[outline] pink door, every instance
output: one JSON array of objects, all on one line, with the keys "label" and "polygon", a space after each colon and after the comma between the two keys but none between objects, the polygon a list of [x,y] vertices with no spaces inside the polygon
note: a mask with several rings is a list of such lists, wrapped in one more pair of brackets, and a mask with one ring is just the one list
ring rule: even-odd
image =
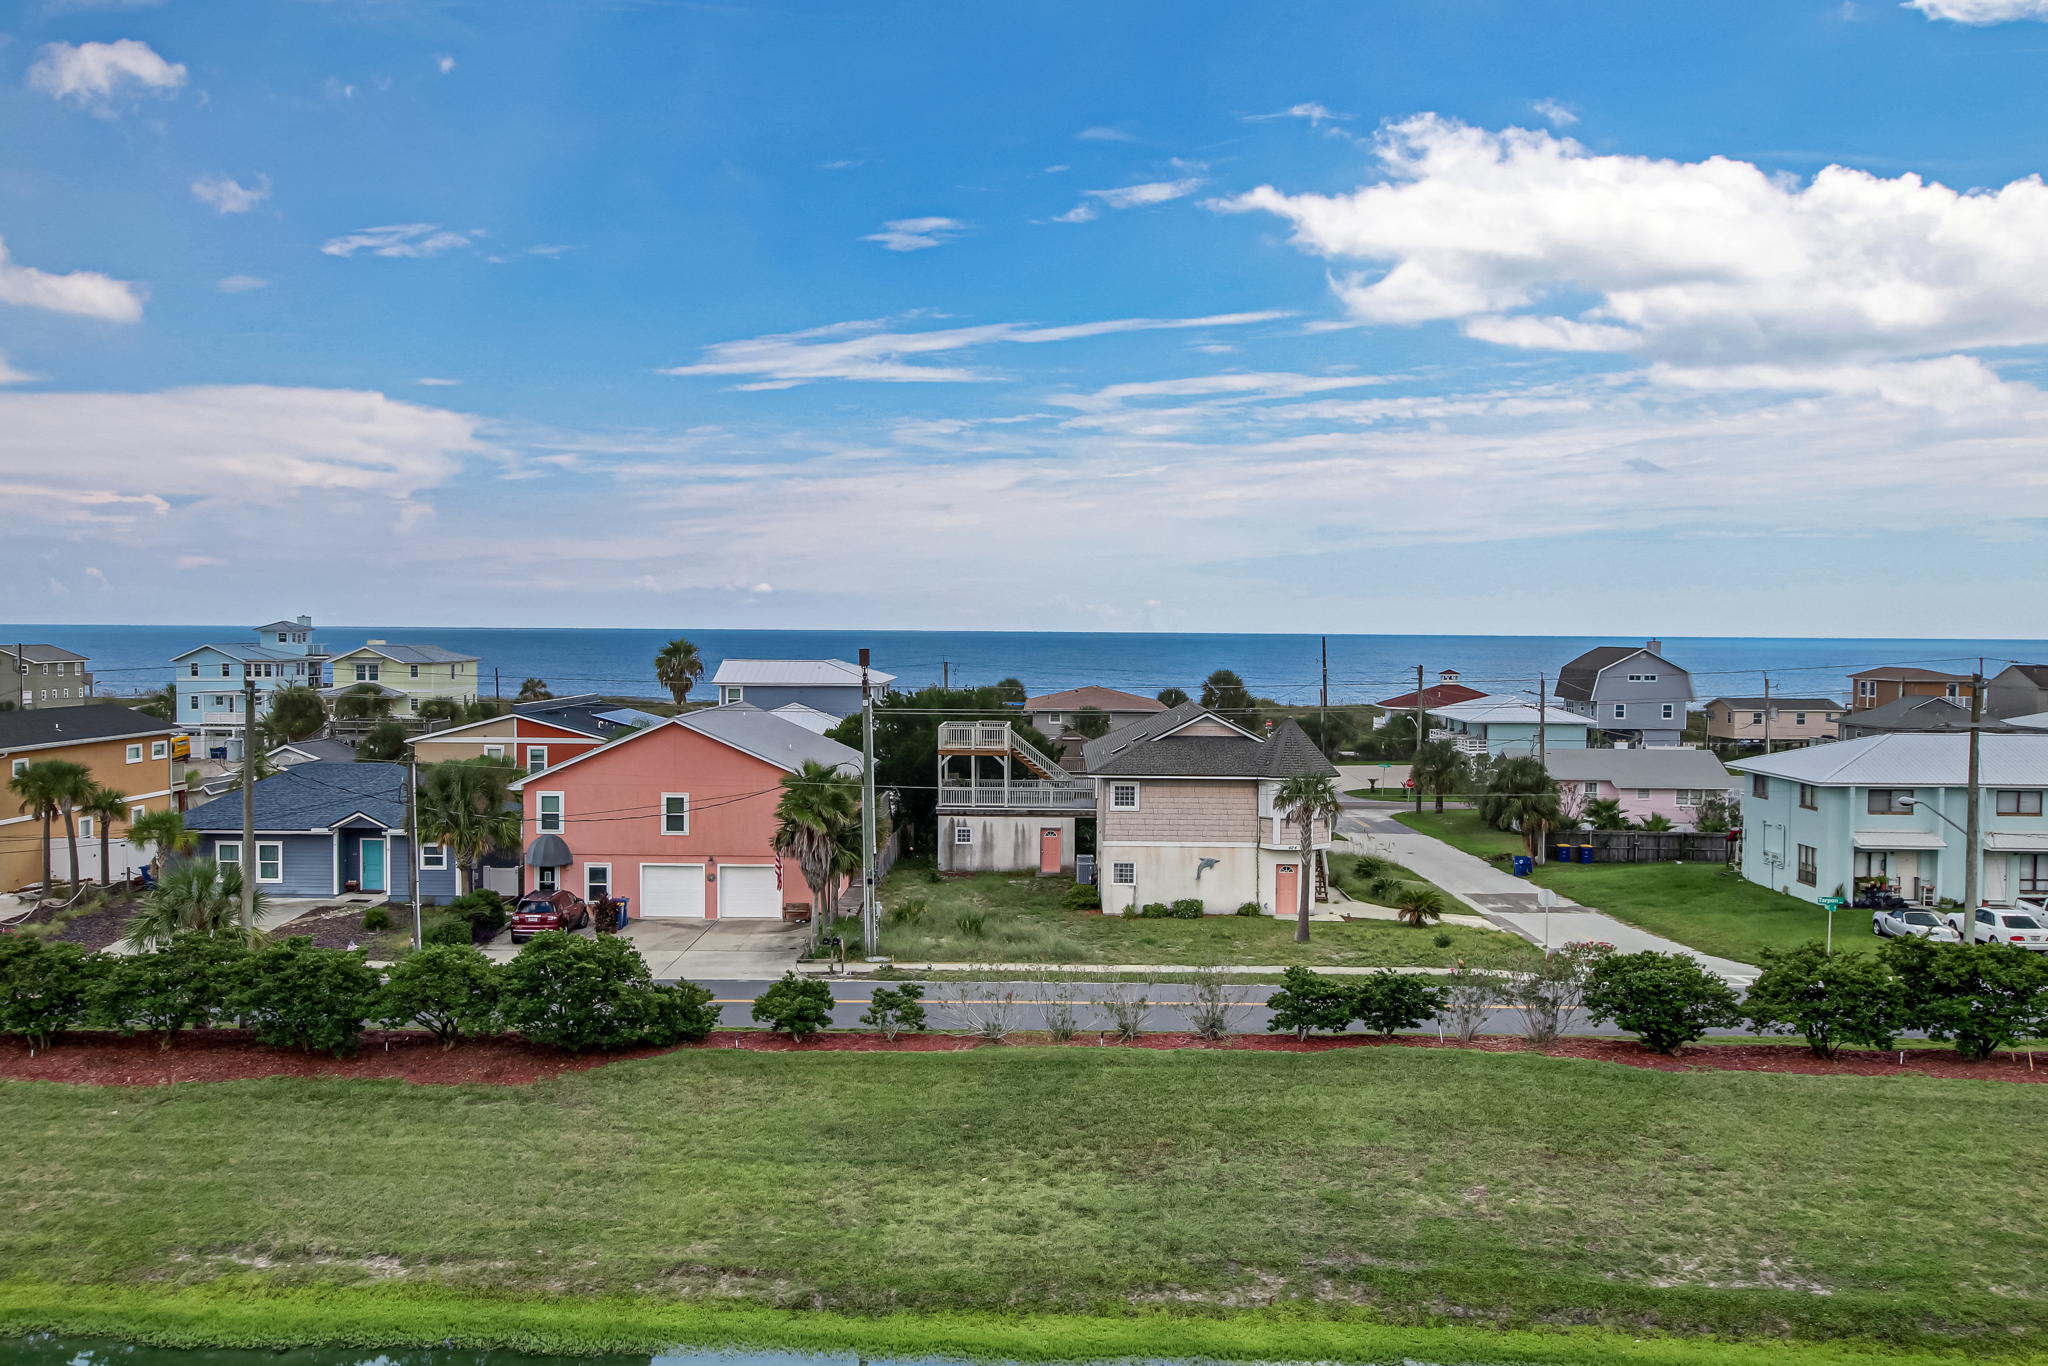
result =
[{"label": "pink door", "polygon": [[1276,882],[1275,915],[1283,917],[1298,916],[1298,864],[1287,863],[1276,866]]},{"label": "pink door", "polygon": [[1061,829],[1057,827],[1041,827],[1039,863],[1038,871],[1042,875],[1055,875],[1061,871],[1063,864]]}]

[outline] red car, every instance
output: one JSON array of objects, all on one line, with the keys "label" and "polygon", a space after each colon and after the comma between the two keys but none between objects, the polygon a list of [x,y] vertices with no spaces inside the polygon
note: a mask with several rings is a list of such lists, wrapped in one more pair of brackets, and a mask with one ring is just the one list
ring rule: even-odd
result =
[{"label": "red car", "polygon": [[591,913],[586,903],[567,890],[558,890],[552,893],[536,890],[525,894],[514,907],[509,929],[512,942],[520,943],[542,932],[561,930],[571,931],[587,927],[592,923]]}]

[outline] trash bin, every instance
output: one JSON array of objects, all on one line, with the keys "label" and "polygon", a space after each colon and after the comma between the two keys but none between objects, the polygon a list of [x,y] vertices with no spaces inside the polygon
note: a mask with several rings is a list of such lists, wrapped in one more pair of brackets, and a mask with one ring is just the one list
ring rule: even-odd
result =
[{"label": "trash bin", "polygon": [[1577,861],[1582,864],[1591,864],[1594,860],[1594,846],[1590,844],[1579,844],[1577,848]]},{"label": "trash bin", "polygon": [[1562,862],[1569,862],[1573,860],[1575,846],[1564,842],[1555,842],[1549,846],[1547,858],[1553,863]]},{"label": "trash bin", "polygon": [[1526,855],[1513,855],[1512,860],[1512,874],[1517,877],[1529,877],[1533,870],[1533,857]]}]

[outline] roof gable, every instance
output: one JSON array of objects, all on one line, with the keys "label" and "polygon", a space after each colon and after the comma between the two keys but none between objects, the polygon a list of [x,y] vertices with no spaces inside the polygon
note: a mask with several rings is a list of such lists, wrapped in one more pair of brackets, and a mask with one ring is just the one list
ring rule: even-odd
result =
[{"label": "roof gable", "polygon": [[837,766],[860,766],[860,753],[751,704],[740,703],[704,709],[670,718],[664,724],[636,730],[550,768],[510,784],[513,791],[522,791],[529,782],[544,776],[551,781],[566,770],[581,764],[599,761],[625,747],[653,736],[686,730],[787,772],[798,772],[804,760],[811,759]]},{"label": "roof gable", "polygon": [[[299,764],[254,784],[255,829],[264,832],[327,830],[356,816],[393,829],[404,824],[406,766],[392,763],[322,762]],[[242,823],[241,793],[234,790],[187,813],[187,828],[208,833],[239,831]]]},{"label": "roof gable", "polygon": [[1212,778],[1281,778],[1304,775],[1332,776],[1337,772],[1294,720],[1283,720],[1264,736],[1256,735],[1204,709],[1194,699],[1089,741],[1082,748],[1088,775]]}]

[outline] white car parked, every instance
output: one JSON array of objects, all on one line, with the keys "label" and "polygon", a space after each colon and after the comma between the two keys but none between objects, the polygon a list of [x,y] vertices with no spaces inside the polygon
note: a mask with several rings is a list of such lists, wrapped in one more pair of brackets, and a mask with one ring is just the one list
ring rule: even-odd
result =
[{"label": "white car parked", "polygon": [[1916,936],[1926,938],[1933,942],[1951,943],[1960,941],[1961,935],[1930,910],[1901,908],[1897,909],[1878,910],[1873,913],[1873,932],[1880,937],[1895,937]]},{"label": "white car parked", "polygon": [[[2048,928],[2033,914],[2024,910],[1998,909],[1980,907],[1976,912],[1967,936],[1971,942],[2000,942],[2039,952],[2048,952]],[[1960,930],[1960,926],[1952,918],[1951,925]]]}]

